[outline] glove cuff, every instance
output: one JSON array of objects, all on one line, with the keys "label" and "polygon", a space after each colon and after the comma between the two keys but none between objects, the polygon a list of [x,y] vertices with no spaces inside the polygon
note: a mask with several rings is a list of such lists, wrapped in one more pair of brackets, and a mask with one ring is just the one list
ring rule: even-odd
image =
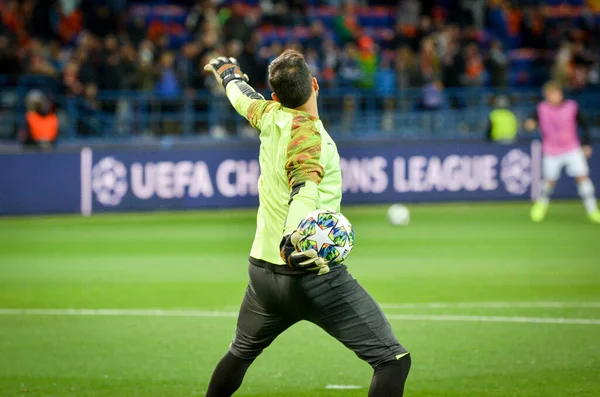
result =
[{"label": "glove cuff", "polygon": [[233,81],[235,80],[246,81],[244,77],[236,74],[233,74],[223,78],[222,83],[223,87],[226,89],[228,84]]},{"label": "glove cuff", "polygon": [[229,83],[235,80],[239,80],[246,81],[244,74],[238,65],[231,63],[219,69],[219,73],[222,80],[222,84],[225,89]]}]

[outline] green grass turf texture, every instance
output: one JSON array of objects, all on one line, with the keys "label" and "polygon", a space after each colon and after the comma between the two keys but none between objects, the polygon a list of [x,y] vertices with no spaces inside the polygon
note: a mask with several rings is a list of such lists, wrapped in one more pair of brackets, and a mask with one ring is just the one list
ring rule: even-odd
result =
[{"label": "green grass turf texture", "polygon": [[[254,210],[102,215],[90,217],[62,216],[0,219],[0,308],[137,308],[237,310],[247,282],[247,256],[254,232]],[[412,225],[392,228],[385,220],[386,207],[347,207],[344,212],[356,227],[356,246],[346,263],[352,272],[380,303],[531,301],[600,302],[600,226],[588,223],[579,203],[557,203],[552,206],[547,221],[539,225],[529,222],[527,204],[433,205],[412,207]],[[135,396],[203,396],[214,365],[226,351],[236,326],[234,317],[161,317],[14,315],[0,315],[0,396],[122,397]],[[391,320],[400,341],[413,353],[413,365],[406,392],[408,397],[503,396],[600,396],[600,325],[445,321]],[[281,336],[252,366],[237,396],[294,397],[366,396],[372,370],[313,324],[300,323]],[[386,309],[387,314],[456,315],[549,317],[600,319],[600,306],[547,308],[420,308]],[[361,390],[325,390],[327,384],[358,385]]]}]

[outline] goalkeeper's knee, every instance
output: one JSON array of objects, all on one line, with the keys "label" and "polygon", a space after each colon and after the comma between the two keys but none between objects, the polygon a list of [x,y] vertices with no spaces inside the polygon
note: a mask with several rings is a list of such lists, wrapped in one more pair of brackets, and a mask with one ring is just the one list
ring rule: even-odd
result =
[{"label": "goalkeeper's knee", "polygon": [[389,361],[383,363],[379,365],[374,368],[374,374],[389,372],[394,373],[397,378],[402,379],[406,379],[410,370],[412,362],[410,354],[406,354],[398,359],[397,360]]}]

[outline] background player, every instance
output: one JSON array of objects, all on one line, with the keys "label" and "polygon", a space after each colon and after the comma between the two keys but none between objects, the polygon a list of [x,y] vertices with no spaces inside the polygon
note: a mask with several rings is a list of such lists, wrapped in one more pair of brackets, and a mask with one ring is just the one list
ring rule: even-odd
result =
[{"label": "background player", "polygon": [[[269,82],[273,90],[272,101],[267,101],[247,84],[247,77],[240,69],[235,59],[222,57],[211,60],[207,67],[224,86],[228,97],[235,109],[260,131],[260,155],[259,204],[256,235],[251,251],[249,271],[250,279],[240,310],[235,337],[229,351],[216,367],[208,388],[207,397],[229,397],[239,388],[247,369],[262,351],[281,333],[298,321],[307,320],[316,324],[341,342],[375,369],[368,397],[402,397],[411,362],[409,354],[398,342],[386,317],[373,299],[348,272],[344,264],[329,268],[314,250],[299,253],[295,248],[298,241],[297,225],[309,212],[319,208],[329,208],[339,211],[342,191],[341,172],[337,148],[319,118],[317,104],[318,84],[300,52],[287,50],[269,65]],[[305,337],[320,337],[316,334]]]},{"label": "background player", "polygon": [[[547,213],[550,197],[563,168],[566,167],[567,174],[576,179],[578,191],[590,220],[595,223],[600,223],[600,212],[597,207],[594,185],[589,177],[589,171],[587,160],[592,154],[590,143],[589,127],[576,102],[572,100],[564,100],[562,88],[557,82],[551,81],[544,85],[543,89],[545,100],[538,105],[534,117],[526,121],[525,127],[529,130],[535,129],[537,123],[539,123],[542,139],[543,163],[543,181],[540,196],[531,209],[531,217],[534,222],[541,222]],[[578,136],[578,125],[583,129],[583,135],[581,142]]]}]

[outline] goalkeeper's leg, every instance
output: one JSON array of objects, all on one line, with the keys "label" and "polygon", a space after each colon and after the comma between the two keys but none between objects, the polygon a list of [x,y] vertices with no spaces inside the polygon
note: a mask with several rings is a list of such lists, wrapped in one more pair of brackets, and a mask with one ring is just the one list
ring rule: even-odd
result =
[{"label": "goalkeeper's leg", "polygon": [[228,397],[232,396],[234,392],[238,390],[241,385],[246,372],[249,367],[254,360],[245,360],[237,357],[230,352],[228,352],[220,361],[214,371],[210,381],[206,397]]},{"label": "goalkeeper's leg", "polygon": [[252,363],[273,341],[280,334],[299,320],[293,313],[284,311],[280,302],[286,302],[285,294],[292,289],[288,285],[292,280],[288,277],[279,277],[269,270],[250,265],[250,280],[239,313],[235,337],[228,352],[221,360],[215,369],[210,381],[206,397],[230,397],[239,389],[247,370]]},{"label": "goalkeeper's leg", "polygon": [[311,302],[308,306],[312,308],[306,319],[318,325],[354,352],[357,356],[371,365],[375,369],[368,397],[403,397],[405,383],[411,366],[411,358],[406,349],[398,342],[386,317],[375,301],[366,291],[347,271],[344,265],[331,267],[329,274],[307,276],[303,278],[303,289]]}]

